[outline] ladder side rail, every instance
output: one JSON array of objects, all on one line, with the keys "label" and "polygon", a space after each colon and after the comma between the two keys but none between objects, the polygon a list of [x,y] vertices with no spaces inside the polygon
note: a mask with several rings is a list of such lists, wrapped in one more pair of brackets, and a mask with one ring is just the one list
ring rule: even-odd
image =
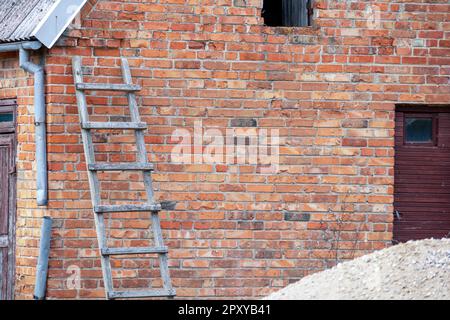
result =
[{"label": "ladder side rail", "polygon": [[[171,285],[170,274],[169,274],[167,254],[165,253],[159,254],[160,270],[164,288],[170,292],[174,291]],[[162,235],[159,213],[155,211],[156,212],[152,212],[152,224],[155,246],[161,247],[164,246],[164,241]],[[135,131],[138,158],[139,157],[139,162],[144,163],[148,162],[144,134],[142,131]],[[133,122],[140,122],[140,116],[136,100],[136,95],[133,93],[128,93],[127,95],[129,103],[131,117]],[[150,203],[154,203],[154,196],[151,172],[143,172],[144,183],[147,194],[147,201]],[[124,82],[129,85],[132,85],[132,80],[131,71],[127,59],[122,58],[122,71]]]},{"label": "ladder side rail", "polygon": [[[110,257],[102,255],[102,249],[107,247],[104,218],[103,214],[94,213],[94,217],[99,249],[101,260],[102,271],[106,296],[113,290],[113,285],[111,268]],[[87,166],[95,163],[95,156],[92,138],[90,131],[85,129],[81,129],[84,150]],[[98,178],[96,172],[87,170],[88,177],[93,208],[94,208],[100,204],[100,188]],[[88,122],[89,117],[87,109],[86,97],[83,91],[76,90],[76,95],[79,114],[81,123]],[[81,57],[73,57],[73,71],[75,83],[82,83],[83,79],[81,63]]]},{"label": "ladder side rail", "polygon": [[[163,283],[163,287],[170,292],[175,293],[174,289],[172,287],[169,270],[168,265],[168,261],[167,252],[159,254],[160,269],[160,273],[162,278]],[[164,246],[164,243],[162,235],[160,220],[158,212],[152,212],[152,225],[154,236],[155,242],[155,246]]]},{"label": "ladder side rail", "polygon": [[[81,133],[86,161],[86,166],[88,166],[95,163],[95,156],[92,138],[90,132],[84,129],[81,129]],[[81,124],[82,123],[88,122],[89,118],[86,99],[84,92],[76,89],[76,94],[78,110]],[[94,207],[100,204],[99,184],[96,175],[91,173],[88,170],[88,176],[90,185],[91,197]],[[83,80],[81,64],[81,57],[73,57],[73,70],[75,82],[82,82]]]},{"label": "ladder side rail", "polygon": [[[135,135],[137,150],[137,160],[141,163],[148,163],[147,153],[144,135],[143,131],[135,131]],[[136,97],[135,93],[127,93],[127,96],[129,104],[131,118],[133,122],[141,122],[140,116],[137,104]],[[147,196],[147,200],[149,204],[154,202],[153,184],[151,174],[148,172],[143,172],[143,176],[144,184],[146,190]],[[131,73],[127,59],[123,58],[121,59],[122,65],[122,71],[124,82],[129,85],[133,85],[132,80]]]}]

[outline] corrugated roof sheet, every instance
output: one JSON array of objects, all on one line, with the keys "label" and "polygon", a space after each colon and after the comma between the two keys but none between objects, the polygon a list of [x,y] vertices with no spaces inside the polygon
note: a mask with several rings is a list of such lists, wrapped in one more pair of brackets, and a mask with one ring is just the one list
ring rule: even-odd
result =
[{"label": "corrugated roof sheet", "polygon": [[41,21],[43,20],[48,12],[57,1],[58,0],[0,0],[0,42],[12,42],[17,41],[30,40],[34,38],[33,32]]}]

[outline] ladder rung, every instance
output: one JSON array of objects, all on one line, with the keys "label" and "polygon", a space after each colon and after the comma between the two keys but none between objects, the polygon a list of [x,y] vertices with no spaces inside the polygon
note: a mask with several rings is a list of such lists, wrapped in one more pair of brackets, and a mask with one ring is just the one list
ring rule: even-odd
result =
[{"label": "ladder rung", "polygon": [[153,164],[149,163],[98,163],[94,164],[90,164],[88,165],[88,169],[92,171],[147,171],[153,171],[154,167]]},{"label": "ladder rung", "polygon": [[114,255],[118,255],[139,254],[143,254],[164,253],[168,253],[168,248],[166,247],[131,247],[127,248],[106,248],[101,250],[102,255],[107,255],[105,256]]},{"label": "ladder rung", "polygon": [[125,205],[104,205],[96,206],[94,207],[94,211],[98,213],[119,212],[141,212],[156,211],[160,211],[162,206],[158,203],[154,203],[154,204],[132,205],[129,204]]},{"label": "ladder rung", "polygon": [[134,92],[142,90],[141,86],[137,85],[121,84],[114,84],[92,83],[77,83],[76,85],[76,89],[79,90],[100,90],[115,91]]},{"label": "ladder rung", "polygon": [[81,124],[81,125],[83,129],[128,129],[143,130],[147,129],[147,123],[143,122],[135,123],[137,122],[85,122]]},{"label": "ladder rung", "polygon": [[108,292],[108,298],[110,299],[131,298],[135,298],[156,297],[172,297],[176,295],[176,293],[174,289],[150,289],[152,290],[138,291],[116,291]]}]

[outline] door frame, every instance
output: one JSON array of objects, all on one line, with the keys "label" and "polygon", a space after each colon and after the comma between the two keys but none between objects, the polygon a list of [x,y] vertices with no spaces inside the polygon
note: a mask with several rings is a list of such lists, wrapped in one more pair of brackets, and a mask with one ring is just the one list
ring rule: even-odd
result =
[{"label": "door frame", "polygon": [[14,300],[15,271],[16,221],[16,158],[17,136],[17,99],[2,99],[0,102],[0,112],[13,112],[13,122],[0,125],[0,135],[8,135],[12,136],[12,148],[11,152],[12,154],[11,173],[9,177],[9,190],[10,190],[8,199],[9,203],[8,217],[9,221],[8,240],[8,263],[6,291],[6,300]]}]

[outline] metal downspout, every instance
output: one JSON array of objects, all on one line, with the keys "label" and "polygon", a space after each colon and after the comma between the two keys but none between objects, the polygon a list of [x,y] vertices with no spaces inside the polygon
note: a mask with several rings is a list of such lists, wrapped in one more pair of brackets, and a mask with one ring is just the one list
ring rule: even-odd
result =
[{"label": "metal downspout", "polygon": [[34,74],[34,97],[35,127],[35,137],[36,173],[37,195],[37,204],[40,206],[46,206],[48,201],[47,151],[46,132],[46,116],[45,93],[45,82],[44,69],[43,65],[38,65],[30,62],[29,53],[28,49],[32,49],[37,50],[34,48],[28,48],[22,45],[19,49],[19,59],[20,67],[30,73]]},{"label": "metal downspout", "polygon": [[0,52],[6,52],[19,51],[19,61],[20,67],[26,71],[34,74],[34,91],[35,131],[36,151],[35,149],[37,169],[36,179],[37,185],[37,203],[39,206],[43,206],[47,205],[48,201],[47,153],[46,138],[46,124],[45,120],[46,116],[45,93],[45,82],[44,69],[43,65],[39,65],[32,63],[29,59],[29,54],[28,50],[39,50],[43,45],[37,41],[28,41],[26,42],[0,44]]},{"label": "metal downspout", "polygon": [[41,229],[41,237],[39,249],[39,253],[36,274],[36,280],[34,294],[34,300],[45,300],[47,278],[48,272],[48,268],[50,248],[51,233],[52,225],[52,219],[49,217],[44,217]]}]

